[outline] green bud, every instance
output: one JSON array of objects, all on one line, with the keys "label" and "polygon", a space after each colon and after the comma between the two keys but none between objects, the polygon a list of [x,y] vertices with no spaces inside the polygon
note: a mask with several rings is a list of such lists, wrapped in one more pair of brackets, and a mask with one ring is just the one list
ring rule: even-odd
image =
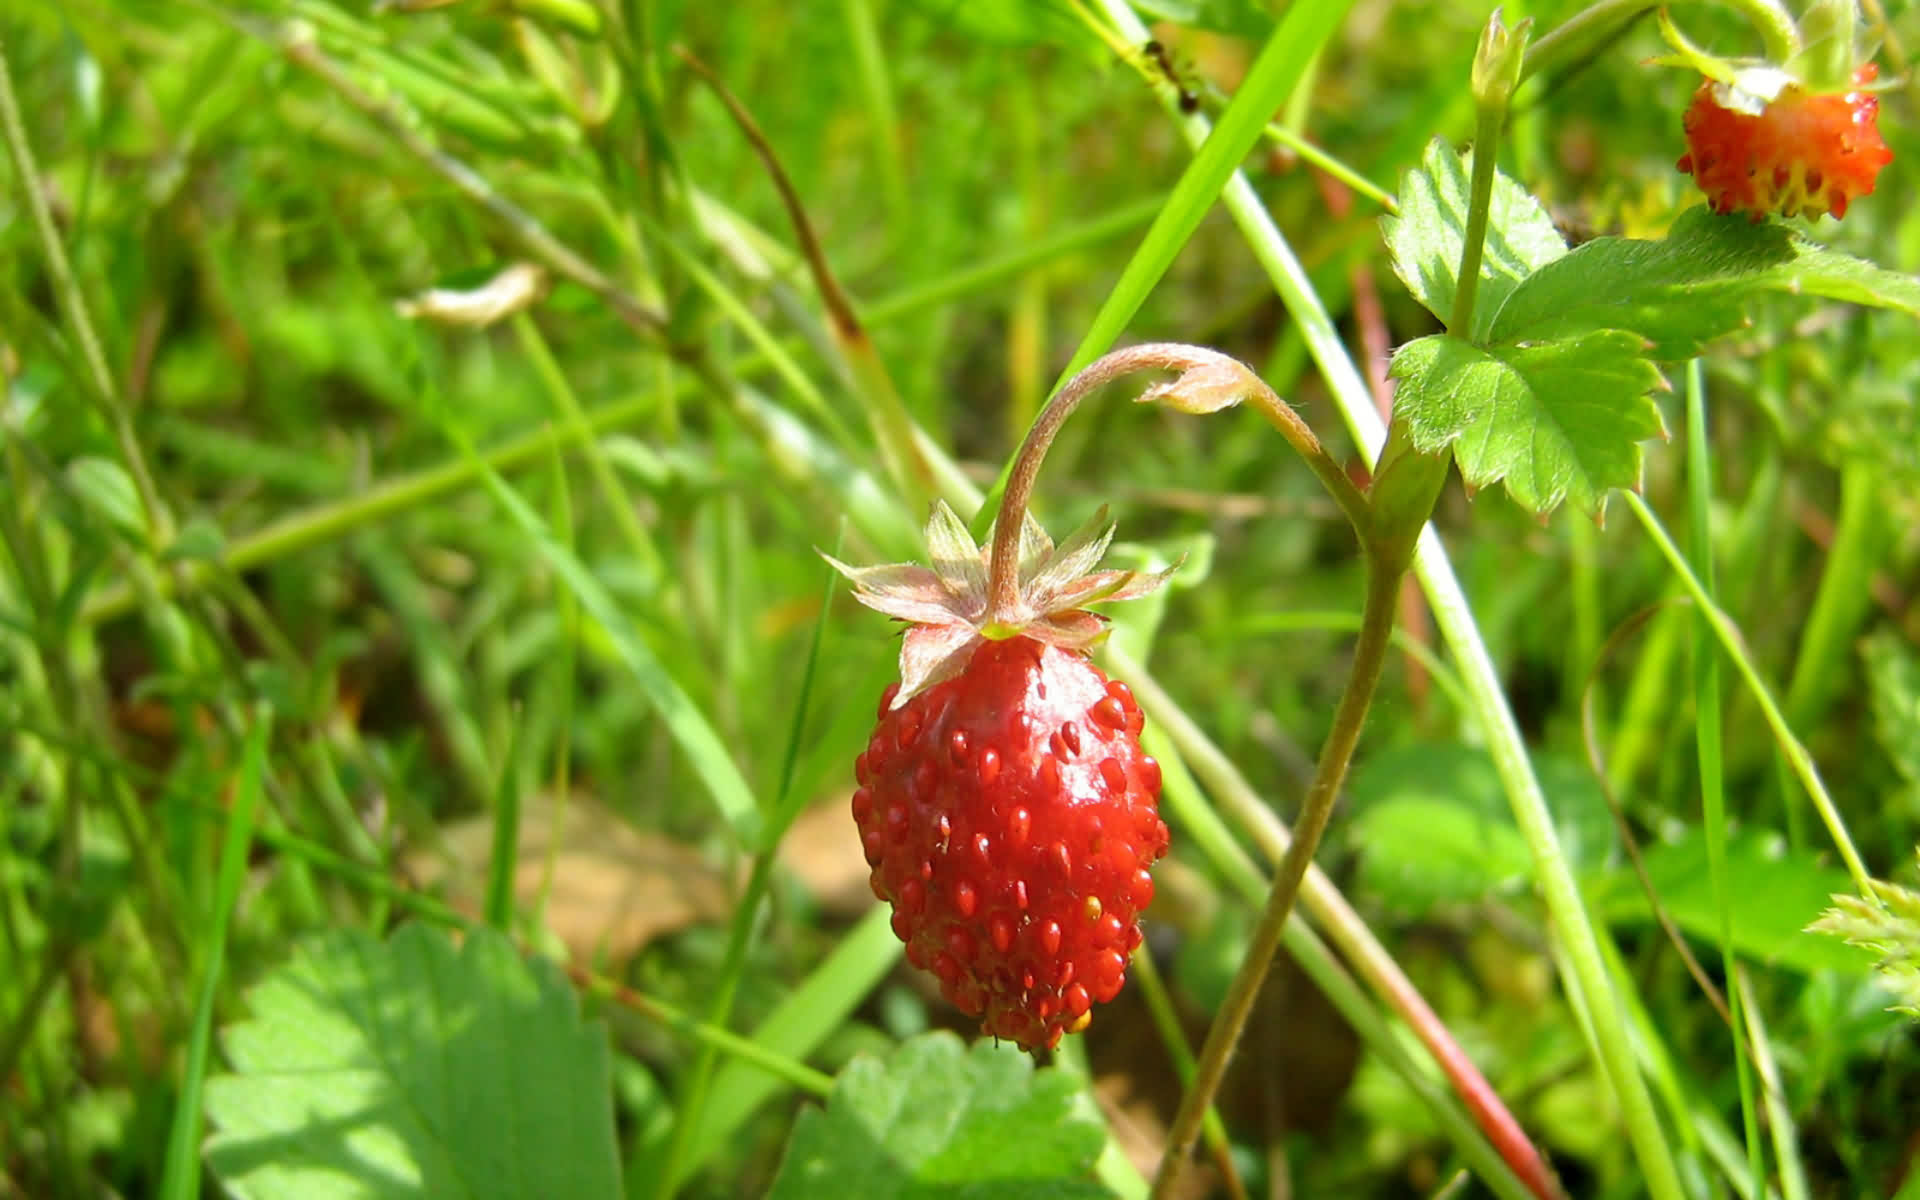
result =
[{"label": "green bud", "polygon": [[1501,9],[1496,8],[1491,15],[1479,42],[1471,73],[1471,83],[1476,102],[1482,110],[1505,111],[1519,82],[1524,63],[1524,53],[1532,23],[1531,17],[1524,19],[1510,29],[1503,22]]}]

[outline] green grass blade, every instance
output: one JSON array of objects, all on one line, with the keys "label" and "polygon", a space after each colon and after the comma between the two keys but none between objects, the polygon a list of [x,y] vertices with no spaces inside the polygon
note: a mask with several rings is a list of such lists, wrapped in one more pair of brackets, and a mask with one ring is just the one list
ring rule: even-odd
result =
[{"label": "green grass blade", "polygon": [[[839,1027],[901,958],[902,946],[890,927],[890,909],[877,904],[846,934],[832,954],[761,1023],[751,1041],[789,1059],[804,1059],[830,1032]],[[737,1060],[724,1067],[715,1077],[706,1121],[691,1145],[686,1161],[688,1171],[697,1169],[725,1147],[728,1136],[757,1108],[781,1088],[780,1082],[749,1063]]]},{"label": "green grass blade", "polygon": [[[1075,353],[1056,381],[1055,389],[1113,345],[1226,188],[1238,175],[1239,164],[1266,134],[1267,123],[1291,93],[1351,6],[1351,0],[1321,0],[1315,3],[1290,5],[1286,16],[1267,41],[1236,94],[1190,162],[1083,335]],[[1005,470],[972,522],[976,536],[983,535],[1005,483]],[[1123,24],[1123,33],[1139,45],[1149,39],[1142,28],[1137,35]],[[1138,22],[1129,11],[1126,18],[1137,28]],[[1189,117],[1204,125],[1205,117]]]},{"label": "green grass blade", "polygon": [[751,845],[759,840],[762,820],[752,792],[717,732],[683,689],[645,645],[621,613],[616,601],[579,558],[557,540],[549,527],[499,472],[479,459],[465,434],[448,422],[442,427],[468,460],[504,512],[531,541],[540,555],[566,584],[588,615],[601,625],[615,651],[648,698],[713,799],[721,815],[743,843]]},{"label": "green grass blade", "polygon": [[1816,807],[1862,897],[1875,896],[1870,875],[1808,751],[1792,731],[1772,693],[1760,675],[1733,621],[1719,608],[1649,506],[1637,495],[1628,491],[1624,498],[1702,614],[1713,633],[1756,701],[1782,755]]},{"label": "green grass blade", "polygon": [[[778,843],[805,799],[796,799],[792,788],[800,743],[811,707],[812,692],[832,598],[841,585],[837,571],[825,569],[824,594],[797,692],[781,774],[765,841],[756,857],[748,885],[733,914],[726,954],[707,1016],[709,1026],[727,1028],[746,964],[747,952],[768,887]],[[702,1126],[712,1078],[718,1062],[718,1051],[710,1042],[701,1048],[682,1093],[684,1097],[674,1119],[674,1130],[654,1195],[666,1198],[682,1174],[682,1163],[696,1131]],[[843,545],[836,543],[835,556],[839,557]]]},{"label": "green grass blade", "polygon": [[[1809,1200],[1811,1194],[1804,1164],[1799,1151],[1799,1131],[1769,1035],[1760,1014],[1750,981],[1743,973],[1727,977],[1735,984],[1728,991],[1739,998],[1739,1006],[1733,1011],[1744,1015],[1748,1039],[1753,1047],[1764,1092],[1769,1128],[1780,1168],[1780,1188],[1785,1200]],[[1765,1186],[1765,1175],[1755,1172],[1754,1185],[1756,1192]]]},{"label": "green grass blade", "polygon": [[[1691,640],[1697,747],[1703,827],[1712,892],[1719,915],[1718,937],[1725,980],[1741,978],[1732,942],[1732,920],[1726,857],[1726,801],[1724,785],[1722,703],[1718,658],[1711,645],[1712,631],[1705,620],[1696,616]],[[1689,532],[1697,572],[1709,596],[1716,594],[1715,571],[1711,533],[1712,467],[1708,437],[1703,363],[1697,358],[1688,363],[1686,392]],[[1728,994],[1743,1127],[1749,1158],[1749,1173],[1756,1191],[1765,1185],[1765,1165],[1745,1025],[1741,1010],[1745,1000],[1742,990],[1729,987]]]},{"label": "green grass blade", "polygon": [[1826,712],[1845,681],[1853,643],[1873,606],[1873,575],[1887,562],[1895,524],[1882,484],[1884,467],[1870,458],[1847,462],[1840,471],[1840,505],[1834,533],[1816,597],[1800,639],[1784,702],[1790,725],[1806,728]]},{"label": "green grass blade", "polygon": [[271,710],[261,709],[248,732],[222,848],[213,906],[199,955],[202,967],[181,1089],[169,1136],[161,1189],[162,1200],[191,1200],[198,1195],[201,1175],[199,1150],[204,1086],[210,1063],[214,1007],[225,963],[228,933],[245,876],[266,770],[265,757],[271,725]]},{"label": "green grass blade", "polygon": [[1287,15],[1270,36],[1235,95],[1187,167],[1089,326],[1070,362],[1060,374],[1061,383],[1108,349],[1117,339],[1236,174],[1240,163],[1265,135],[1269,118],[1283,105],[1350,8],[1352,0],[1322,0],[1318,3],[1289,5]]},{"label": "green grass blade", "polygon": [[[564,830],[572,791],[572,727],[575,708],[575,662],[579,631],[579,604],[569,591],[556,596],[561,637],[551,667],[557,716],[551,777],[552,810],[551,828],[556,831]],[[562,545],[571,550],[575,545],[575,525],[570,488],[563,458],[556,445],[551,452],[554,483],[552,519]],[[549,839],[534,905],[534,928],[543,927],[563,839],[557,836]]]},{"label": "green grass blade", "polygon": [[[518,756],[521,722],[516,721],[510,726],[509,743],[500,765],[498,782],[495,792],[494,815],[484,907],[486,924],[510,934],[513,914],[522,804]],[[560,841],[557,831],[552,841]]]}]

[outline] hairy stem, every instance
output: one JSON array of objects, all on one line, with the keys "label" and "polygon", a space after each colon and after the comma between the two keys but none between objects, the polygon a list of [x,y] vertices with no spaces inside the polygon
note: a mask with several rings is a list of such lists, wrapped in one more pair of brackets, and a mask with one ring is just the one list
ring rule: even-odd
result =
[{"label": "hairy stem", "polygon": [[[1365,542],[1370,528],[1367,501],[1297,413],[1248,368],[1231,357],[1205,348],[1175,343],[1148,343],[1116,350],[1094,361],[1062,385],[1030,428],[1009,473],[997,515],[989,565],[987,618],[991,621],[1011,620],[1018,615],[1018,553],[1020,532],[1039,468],[1056,435],[1080,403],[1100,388],[1130,373],[1153,370],[1179,372],[1183,377],[1164,392],[1149,393],[1143,400],[1165,395],[1185,411],[1206,412],[1244,401],[1261,413],[1301,455]],[[1189,402],[1179,396],[1189,380],[1211,395]]]},{"label": "hairy stem", "polygon": [[1158,1199],[1172,1196],[1205,1114],[1265,981],[1296,899],[1343,783],[1388,655],[1401,572],[1384,568],[1369,554],[1366,602],[1349,678],[1293,831],[1293,839],[1276,871],[1265,910],[1225,1000],[1210,1029],[1192,1083],[1187,1088],[1168,1134],[1167,1147],[1151,1194]]},{"label": "hairy stem", "polygon": [[1506,116],[1505,106],[1483,106],[1479,108],[1474,144],[1468,220],[1453,305],[1448,323],[1448,333],[1471,342],[1473,319],[1497,159],[1498,138]]}]

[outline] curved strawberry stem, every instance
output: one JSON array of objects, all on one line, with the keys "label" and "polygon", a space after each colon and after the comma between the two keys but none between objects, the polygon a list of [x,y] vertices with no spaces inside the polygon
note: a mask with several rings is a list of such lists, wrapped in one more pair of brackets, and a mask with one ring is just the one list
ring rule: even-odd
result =
[{"label": "curved strawberry stem", "polygon": [[1177,379],[1144,392],[1139,401],[1163,401],[1183,411],[1206,414],[1244,401],[1261,413],[1299,453],[1347,517],[1364,545],[1371,537],[1368,501],[1296,412],[1247,366],[1218,351],[1177,343],[1147,343],[1108,353],[1076,374],[1057,392],[1035,421],[1019,449],[998,509],[989,561],[986,619],[989,625],[1012,620],[1018,612],[1018,569],[1020,533],[1039,467],[1061,427],[1083,400],[1106,384],[1140,371],[1177,371]]}]

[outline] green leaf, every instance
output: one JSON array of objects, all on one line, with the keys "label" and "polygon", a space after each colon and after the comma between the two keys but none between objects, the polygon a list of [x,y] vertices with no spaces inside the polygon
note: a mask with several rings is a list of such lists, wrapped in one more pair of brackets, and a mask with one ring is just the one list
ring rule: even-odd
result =
[{"label": "green leaf", "polygon": [[119,463],[108,459],[88,456],[75,459],[66,468],[67,481],[89,510],[108,524],[130,536],[138,537],[146,527],[142,502],[131,476]]},{"label": "green leaf", "polygon": [[248,730],[235,797],[223,840],[212,919],[207,922],[199,958],[202,965],[179,1100],[174,1115],[163,1172],[162,1193],[164,1200],[195,1200],[199,1195],[201,1176],[198,1155],[215,1006],[226,965],[229,931],[247,873],[256,813],[263,790],[271,712],[261,712]]},{"label": "green leaf", "polygon": [[1531,863],[1526,843],[1510,820],[1475,811],[1450,799],[1393,800],[1373,807],[1353,825],[1352,838],[1362,848],[1361,885],[1407,916],[1422,917],[1438,905],[1473,902],[1495,894],[1511,894],[1524,889]]},{"label": "green leaf", "polygon": [[238,1197],[615,1197],[620,1195],[612,1113],[609,1047],[603,1027],[582,1021],[574,994],[546,963],[527,964],[504,937],[487,929],[472,930],[458,951],[442,930],[414,923],[383,943],[357,930],[337,931],[308,943],[249,993],[250,1019],[226,1029],[223,1041],[234,1072],[207,1082],[206,1110],[219,1131],[208,1144],[207,1159],[229,1193]]},{"label": "green leaf", "polygon": [[[1395,271],[1415,297],[1442,321],[1450,319],[1469,210],[1472,151],[1457,153],[1438,138],[1431,143],[1421,165],[1408,173],[1399,192],[1399,215],[1383,218],[1386,239]],[[1472,335],[1474,341],[1485,341],[1495,313],[1527,276],[1567,254],[1565,241],[1537,200],[1509,177],[1496,173],[1491,197]]]},{"label": "green leaf", "polygon": [[[1779,853],[1769,838],[1751,833],[1731,836],[1726,844],[1732,943],[1741,956],[1808,972],[1828,969],[1862,973],[1868,957],[1836,941],[1814,936],[1804,928],[1830,903],[1830,896],[1851,890],[1847,874],[1818,864],[1809,857],[1792,857]],[[1704,835],[1696,828],[1678,841],[1650,847],[1643,853],[1647,872],[1663,908],[1679,928],[1709,947],[1717,943],[1720,917],[1711,886]],[[1609,923],[1637,923],[1653,919],[1646,895],[1630,868],[1587,879],[1587,890],[1594,909]]]},{"label": "green leaf", "polygon": [[843,1200],[854,1193],[866,1200],[927,1200],[969,1197],[998,1200],[1103,1198],[1111,1195],[1095,1181],[1094,1166],[1106,1134],[1080,1095],[1078,1080],[1054,1068],[1036,1070],[1028,1058],[1010,1046],[981,1042],[968,1051],[954,1034],[940,1031],[905,1042],[887,1063],[862,1055],[843,1071],[825,1110],[808,1109],[799,1118],[771,1193],[773,1200]]},{"label": "green leaf", "polygon": [[161,555],[162,562],[175,562],[199,560],[217,563],[227,550],[223,532],[217,524],[203,517],[193,517],[183,525]]},{"label": "green leaf", "polygon": [[[1351,839],[1361,850],[1361,885],[1407,916],[1423,917],[1438,905],[1469,903],[1491,896],[1524,892],[1531,880],[1531,857],[1513,818],[1494,765],[1484,752],[1463,745],[1447,743],[1406,746],[1370,756],[1356,770],[1348,789],[1354,809]],[[1542,755],[1536,763],[1557,817],[1559,840],[1576,866],[1600,867],[1616,842],[1612,821],[1599,788],[1583,765]]]},{"label": "green leaf", "polygon": [[1640,440],[1666,434],[1659,411],[1647,393],[1666,386],[1657,369],[1642,353],[1639,336],[1621,331],[1598,330],[1554,342],[1478,347],[1449,335],[1428,336],[1399,348],[1390,369],[1399,384],[1394,420],[1405,420],[1415,448],[1428,455],[1450,446],[1470,489],[1501,481],[1514,500],[1535,513],[1546,514],[1566,498],[1590,514],[1601,515],[1609,488],[1638,486],[1641,464]]},{"label": "green leaf", "polygon": [[1599,237],[1540,269],[1511,293],[1493,316],[1486,340],[1509,342],[1568,337],[1601,329],[1629,330],[1648,341],[1652,358],[1670,362],[1697,355],[1707,341],[1745,326],[1745,301],[1762,292],[1798,294],[1920,313],[1920,280],[1816,245],[1781,225],[1720,217],[1699,206],[1681,215],[1665,240]]}]

